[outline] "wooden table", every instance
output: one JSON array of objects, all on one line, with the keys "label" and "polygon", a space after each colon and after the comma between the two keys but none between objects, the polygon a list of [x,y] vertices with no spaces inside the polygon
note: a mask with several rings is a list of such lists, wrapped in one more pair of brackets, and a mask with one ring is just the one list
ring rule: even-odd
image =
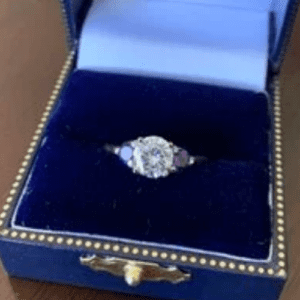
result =
[{"label": "wooden table", "polygon": [[[0,206],[2,206],[9,192],[10,187],[24,156],[53,87],[67,54],[64,37],[65,35],[60,16],[58,0],[0,0],[0,118]],[[300,194],[300,63],[300,13],[298,15],[281,74],[283,113],[284,149],[287,225],[289,243],[289,279],[281,300],[295,300],[300,298],[300,203],[298,199]],[[138,297],[102,291],[16,279],[9,279],[0,268],[0,299],[38,300],[91,299],[142,299]]]}]

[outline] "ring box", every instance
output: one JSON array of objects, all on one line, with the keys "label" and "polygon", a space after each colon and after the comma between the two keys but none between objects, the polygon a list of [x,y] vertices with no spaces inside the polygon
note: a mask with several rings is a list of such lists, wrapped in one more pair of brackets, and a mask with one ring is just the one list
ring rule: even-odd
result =
[{"label": "ring box", "polygon": [[[0,216],[1,235],[0,248],[3,265],[10,276],[116,291],[165,299],[241,299],[248,300],[257,299],[274,300],[279,298],[287,277],[287,268],[284,201],[279,73],[298,5],[298,1],[242,0],[238,4],[231,0],[167,1],[117,1],[61,0],[61,11],[65,24],[70,52],[34,136]],[[106,152],[103,147],[106,143],[119,145],[126,141],[149,135],[158,135],[187,150],[192,155],[208,156],[208,163],[192,166],[168,177],[154,180],[133,173],[118,157]]]}]

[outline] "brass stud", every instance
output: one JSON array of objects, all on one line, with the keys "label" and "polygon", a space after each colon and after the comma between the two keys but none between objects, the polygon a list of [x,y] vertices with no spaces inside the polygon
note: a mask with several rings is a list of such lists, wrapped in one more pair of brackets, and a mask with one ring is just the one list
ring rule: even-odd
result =
[{"label": "brass stud", "polygon": [[27,233],[26,232],[22,232],[20,235],[21,239],[25,239],[27,237]]},{"label": "brass stud", "polygon": [[16,178],[16,180],[20,181],[22,179],[22,175],[17,175]]},{"label": "brass stud", "polygon": [[255,267],[251,265],[248,267],[248,271],[252,273],[255,271]]},{"label": "brass stud", "polygon": [[278,122],[276,122],[275,125],[275,127],[280,128],[281,126],[282,125]]},{"label": "brass stud", "polygon": [[24,167],[25,167],[29,164],[27,163],[29,162],[26,161],[22,162],[21,166],[22,165]]},{"label": "brass stud", "polygon": [[5,218],[5,217],[7,213],[6,212],[2,212],[0,215],[0,218]]},{"label": "brass stud", "polygon": [[41,234],[40,236],[39,234],[38,240],[41,241],[45,240],[45,235]]},{"label": "brass stud", "polygon": [[43,122],[42,124],[41,122],[39,125],[38,123],[38,128],[43,128],[44,126]]},{"label": "brass stud", "polygon": [[3,236],[7,236],[9,234],[9,230],[8,229],[4,229],[1,233]]},{"label": "brass stud", "polygon": [[276,175],[277,179],[281,179],[279,180],[283,179],[283,175],[282,174],[278,174]]},{"label": "brass stud", "polygon": [[276,182],[277,186],[283,186],[283,182],[279,180],[277,181]]},{"label": "brass stud", "polygon": [[46,117],[42,117],[41,120],[41,122],[46,122],[47,120],[47,118]]},{"label": "brass stud", "polygon": [[36,234],[33,233],[29,235],[29,239],[32,240],[34,240],[36,238]]},{"label": "brass stud", "polygon": [[285,262],[283,261],[279,261],[278,264],[280,267],[285,267]]},{"label": "brass stud", "polygon": [[276,160],[275,164],[276,162],[276,165],[282,165],[282,161],[280,160]]},{"label": "brass stud", "polygon": [[196,257],[192,256],[194,257],[190,257],[190,262],[192,263],[196,263],[197,261]]},{"label": "brass stud", "polygon": [[161,253],[160,257],[163,259],[166,259],[168,256],[166,252],[162,252],[164,253]]},{"label": "brass stud", "polygon": [[58,237],[60,238],[56,238],[58,239],[56,240],[58,244],[62,244],[64,240],[62,237]]},{"label": "brass stud", "polygon": [[53,107],[48,105],[45,109],[46,111],[50,111],[52,108]]},{"label": "brass stud", "polygon": [[151,257],[157,257],[158,256],[158,252],[156,251],[152,251],[151,255],[153,256]]},{"label": "brass stud", "polygon": [[282,194],[283,193],[283,189],[281,188],[277,188],[277,193]]},{"label": "brass stud", "polygon": [[286,277],[286,271],[282,269],[276,274],[281,277]]},{"label": "brass stud", "polygon": [[280,250],[284,250],[285,247],[283,243],[279,243],[278,246],[278,247]]},{"label": "brass stud", "polygon": [[39,139],[39,135],[35,135],[35,137],[34,135],[32,139],[34,140],[38,140]]},{"label": "brass stud", "polygon": [[285,208],[284,207],[283,203],[277,203],[277,208],[281,209]]},{"label": "brass stud", "polygon": [[149,252],[147,249],[143,249],[142,254],[144,256],[148,256]]},{"label": "brass stud", "polygon": [[230,264],[229,262],[229,268],[232,269],[233,269],[237,266],[235,264],[231,262]]},{"label": "brass stud", "polygon": [[285,198],[281,195],[277,195],[277,200],[279,201],[283,201],[284,199]]},{"label": "brass stud", "polygon": [[225,268],[226,266],[226,262],[222,261],[219,263],[219,265],[221,268]]},{"label": "brass stud", "polygon": [[265,268],[260,267],[258,270],[259,273],[262,274],[263,274],[265,270],[263,269]]},{"label": "brass stud", "polygon": [[54,236],[48,236],[47,239],[48,242],[52,243],[54,240],[55,239]]},{"label": "brass stud", "polygon": [[282,217],[284,214],[285,213],[281,210],[278,210],[277,213],[278,216]]},{"label": "brass stud", "polygon": [[99,249],[101,247],[101,243],[100,242],[96,242],[94,245],[95,250],[96,249]]},{"label": "brass stud", "polygon": [[2,221],[4,220],[0,220],[0,226],[2,226],[4,222]]},{"label": "brass stud", "polygon": [[201,265],[205,265],[207,261],[205,258],[201,258],[199,261]]},{"label": "brass stud", "polygon": [[283,226],[278,226],[277,228],[278,232],[282,232],[280,233],[284,232],[284,230]]},{"label": "brass stud", "polygon": [[12,232],[11,233],[11,237],[15,238],[16,237],[18,236],[18,232],[14,231]]},{"label": "brass stud", "polygon": [[79,239],[75,241],[77,242],[76,243],[75,242],[76,246],[81,246],[83,242],[81,242],[83,241]]},{"label": "brass stud", "polygon": [[120,250],[120,246],[118,245],[114,245],[113,247],[113,251],[118,252]]},{"label": "brass stud", "polygon": [[282,218],[278,218],[277,221],[278,224],[284,224],[284,220]]},{"label": "brass stud", "polygon": [[73,240],[74,239],[70,238],[68,239],[67,239],[66,243],[69,245],[73,244]]},{"label": "brass stud", "polygon": [[9,204],[5,204],[3,207],[3,210],[8,210],[10,206]]},{"label": "brass stud", "polygon": [[111,246],[110,245],[109,243],[105,243],[103,247],[105,251],[106,250],[109,250]]},{"label": "brass stud", "polygon": [[285,253],[283,252],[279,252],[278,255],[278,257],[283,259],[284,257],[285,259]]},{"label": "brass stud", "polygon": [[27,151],[29,153],[33,153],[34,152],[34,148],[30,147]]},{"label": "brass stud", "polygon": [[35,132],[35,134],[38,134],[36,135],[41,134],[42,130],[41,129],[37,129]]},{"label": "brass stud", "polygon": [[54,95],[58,95],[59,94],[59,90],[54,90],[52,94]]},{"label": "brass stud", "polygon": [[10,191],[10,195],[14,195],[16,193],[16,189],[11,189]]},{"label": "brass stud", "polygon": [[269,270],[268,268],[268,273],[269,275],[273,275],[274,273],[274,271],[271,267]]},{"label": "brass stud", "polygon": [[280,147],[275,147],[275,151],[278,152],[282,152],[282,148]]},{"label": "brass stud", "polygon": [[139,249],[137,248],[133,248],[132,251],[133,254],[136,255],[139,253]]},{"label": "brass stud", "polygon": [[48,102],[49,107],[50,106],[54,105],[55,101],[51,100],[49,101]]},{"label": "brass stud", "polygon": [[217,262],[215,261],[217,260],[211,259],[209,263],[211,266],[216,266]]},{"label": "brass stud", "polygon": [[239,266],[239,270],[242,271],[244,271],[246,269],[245,265],[241,264]]},{"label": "brass stud", "polygon": [[13,196],[12,198],[11,196],[7,198],[6,201],[7,203],[11,203],[13,200]]},{"label": "brass stud", "polygon": [[12,186],[12,187],[17,188],[18,187],[20,183],[18,182],[14,182]]},{"label": "brass stud", "polygon": [[284,240],[284,236],[282,235],[278,235],[278,237],[277,237],[279,241],[283,242]]},{"label": "brass stud", "polygon": [[92,246],[92,242],[90,241],[86,241],[85,243],[85,247],[90,248]]},{"label": "brass stud", "polygon": [[182,255],[180,258],[180,259],[182,262],[186,262],[187,260],[188,259],[186,255]]},{"label": "brass stud", "polygon": [[25,172],[25,168],[21,168],[17,171],[22,174],[23,173]]},{"label": "brass stud", "polygon": [[47,111],[43,113],[43,116],[47,117],[48,116],[51,114]]},{"label": "brass stud", "polygon": [[123,247],[123,251],[124,253],[128,253],[130,250],[128,246],[124,246],[126,247]]},{"label": "brass stud", "polygon": [[174,253],[172,254],[171,254],[170,258],[171,256],[171,260],[176,260],[177,259],[177,255]]}]

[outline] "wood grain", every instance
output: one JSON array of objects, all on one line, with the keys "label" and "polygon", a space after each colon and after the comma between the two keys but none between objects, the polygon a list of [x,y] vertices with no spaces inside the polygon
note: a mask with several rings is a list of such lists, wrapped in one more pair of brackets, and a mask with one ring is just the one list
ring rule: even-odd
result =
[{"label": "wood grain", "polygon": [[[58,0],[20,0],[16,1],[0,0],[0,127],[0,206],[2,206],[31,139],[66,56],[65,35],[60,15]],[[281,300],[291,300],[300,299],[300,201],[298,200],[300,192],[300,77],[300,13],[298,15],[281,74],[283,113],[284,153],[286,197],[287,227],[289,243],[289,278]],[[141,297],[96,290],[17,279],[9,279],[0,267],[0,299],[38,300],[93,299],[143,299]]]}]

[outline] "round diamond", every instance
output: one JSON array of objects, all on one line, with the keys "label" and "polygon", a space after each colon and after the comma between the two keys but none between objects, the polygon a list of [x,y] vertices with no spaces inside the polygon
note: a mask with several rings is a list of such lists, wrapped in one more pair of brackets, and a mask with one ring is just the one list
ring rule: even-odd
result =
[{"label": "round diamond", "polygon": [[169,142],[160,137],[156,136],[152,136],[145,138],[139,138],[135,143],[135,148],[133,154],[133,170],[149,178],[156,178],[168,176],[169,170],[172,166],[173,160],[173,152],[170,146]]}]

